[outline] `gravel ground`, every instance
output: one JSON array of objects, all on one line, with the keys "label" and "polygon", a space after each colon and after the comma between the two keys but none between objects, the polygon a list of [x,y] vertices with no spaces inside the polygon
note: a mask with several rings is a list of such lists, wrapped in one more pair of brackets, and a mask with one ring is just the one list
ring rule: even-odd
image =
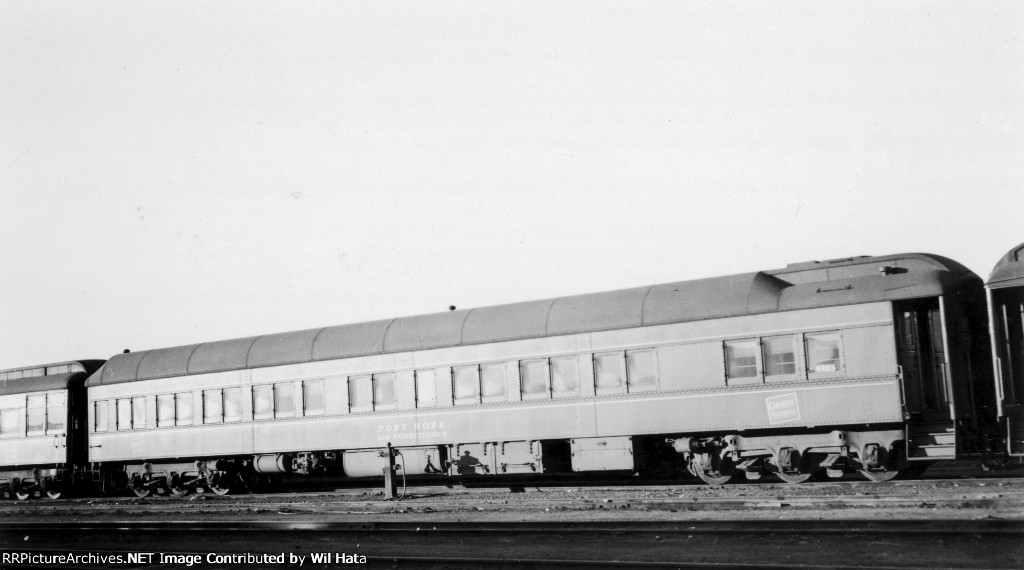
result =
[{"label": "gravel ground", "polygon": [[553,521],[632,520],[842,519],[967,519],[992,518],[1024,520],[1024,478],[950,479],[871,483],[855,480],[795,485],[762,482],[711,487],[691,484],[654,487],[524,487],[514,492],[506,488],[410,487],[402,501],[383,501],[380,492],[349,489],[325,489],[301,492],[289,491],[272,494],[220,496],[198,493],[182,498],[167,497],[74,499],[55,501],[37,499],[25,502],[0,501],[0,518],[9,521],[63,522],[115,520],[364,521],[427,521],[470,520],[493,521],[545,520]]}]

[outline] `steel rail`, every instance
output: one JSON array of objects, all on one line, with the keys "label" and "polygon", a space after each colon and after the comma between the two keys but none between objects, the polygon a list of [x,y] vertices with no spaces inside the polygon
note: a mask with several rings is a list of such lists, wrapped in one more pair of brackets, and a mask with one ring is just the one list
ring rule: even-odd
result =
[{"label": "steel rail", "polygon": [[211,530],[229,532],[410,532],[417,533],[510,532],[533,533],[562,532],[567,533],[616,532],[701,533],[761,533],[765,532],[815,534],[853,533],[860,534],[885,533],[922,534],[1024,534],[1024,520],[1002,519],[908,519],[886,520],[857,519],[819,520],[773,520],[693,521],[600,521],[576,522],[463,521],[429,522],[390,521],[382,522],[292,522],[270,521],[136,521],[130,520],[83,522],[22,522],[0,521],[0,531],[62,531],[73,530],[155,532],[203,532]]},{"label": "steel rail", "polygon": [[[510,508],[531,509],[572,506],[595,506],[613,509],[625,506],[692,507],[732,506],[761,507],[793,506],[797,507],[836,506],[861,507],[871,506],[940,505],[962,505],[966,502],[977,506],[990,505],[1012,506],[1024,503],[1024,491],[1016,492],[994,492],[944,494],[866,495],[817,495],[737,497],[567,497],[470,499],[457,497],[441,499],[411,496],[401,501],[338,500],[316,501],[280,500],[281,496],[269,496],[276,501],[261,502],[254,496],[225,497],[206,495],[203,502],[190,504],[175,498],[141,499],[132,498],[125,502],[84,503],[80,502],[48,502],[38,505],[40,510],[120,510],[130,506],[150,511],[180,511],[183,504],[193,507],[217,506],[222,507],[257,508],[261,510],[286,509],[314,509],[319,513],[330,513],[332,509],[347,508],[390,510],[402,508],[444,510],[468,508],[489,510]],[[10,503],[11,506],[25,506],[25,503]]]}]

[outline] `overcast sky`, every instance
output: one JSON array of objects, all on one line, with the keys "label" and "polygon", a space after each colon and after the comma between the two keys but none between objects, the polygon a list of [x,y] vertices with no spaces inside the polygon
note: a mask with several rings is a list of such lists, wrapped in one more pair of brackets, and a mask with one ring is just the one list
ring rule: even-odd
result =
[{"label": "overcast sky", "polygon": [[139,350],[377,319],[775,268],[806,260],[920,251],[946,255],[986,277],[999,256],[1024,240],[1024,3],[1016,2],[440,2],[0,2],[0,368],[111,355],[127,348]]}]

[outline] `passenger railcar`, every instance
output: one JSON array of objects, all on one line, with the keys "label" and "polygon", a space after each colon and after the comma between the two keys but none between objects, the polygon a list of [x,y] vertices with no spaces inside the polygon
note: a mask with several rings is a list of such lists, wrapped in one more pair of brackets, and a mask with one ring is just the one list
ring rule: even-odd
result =
[{"label": "passenger railcar", "polygon": [[481,475],[610,470],[653,471],[682,466],[711,484],[721,484],[740,474],[754,480],[768,473],[794,483],[823,471],[835,477],[853,469],[876,481],[919,470],[930,462],[979,452],[984,445],[979,407],[991,385],[972,372],[972,350],[984,345],[983,281],[958,263],[933,255],[909,254],[793,264],[785,269],[207,343],[116,355],[88,379],[89,461],[106,482],[125,481],[140,496],[164,486],[179,494],[202,484],[221,494],[271,475],[335,472],[357,477],[381,475],[389,442],[401,451],[407,474]]},{"label": "passenger railcar", "polygon": [[82,487],[88,479],[88,473],[83,469],[86,464],[86,393],[84,385],[87,376],[96,371],[104,361],[74,361],[0,371],[0,491],[20,499],[27,499],[38,491],[56,499],[71,487]]},{"label": "passenger railcar", "polygon": [[1001,434],[1005,439],[1007,453],[1013,457],[1024,457],[1024,243],[1006,254],[995,266],[986,285],[993,367],[993,375]]}]

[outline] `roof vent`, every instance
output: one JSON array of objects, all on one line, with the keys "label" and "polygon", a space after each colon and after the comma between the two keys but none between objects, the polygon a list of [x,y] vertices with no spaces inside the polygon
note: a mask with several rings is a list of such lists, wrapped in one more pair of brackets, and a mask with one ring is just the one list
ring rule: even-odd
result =
[{"label": "roof vent", "polygon": [[884,276],[907,273],[909,269],[900,267],[888,266],[883,266],[879,268],[879,272]]}]

